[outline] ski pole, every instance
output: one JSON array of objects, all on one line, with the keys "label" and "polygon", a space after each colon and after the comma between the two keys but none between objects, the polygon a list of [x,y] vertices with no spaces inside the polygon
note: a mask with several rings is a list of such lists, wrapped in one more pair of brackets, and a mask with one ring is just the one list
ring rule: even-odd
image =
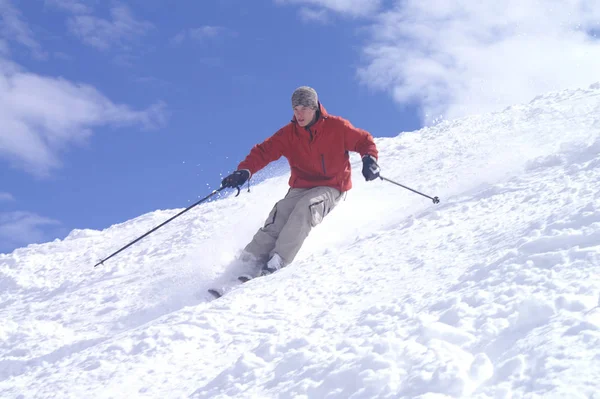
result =
[{"label": "ski pole", "polygon": [[[167,220],[146,233],[104,259],[98,262],[94,267],[102,264],[109,259],[131,246],[158,229],[163,226],[170,222],[201,203],[207,200],[216,194],[221,191],[227,187],[222,187],[218,189],[211,192],[212,193],[188,207],[176,215]],[[239,195],[240,191],[239,187],[235,187],[238,191],[236,195]]]},{"label": "ski pole", "polygon": [[427,195],[408,187],[389,179],[384,177],[380,175],[380,179],[394,184],[404,188],[418,194],[423,196],[432,200],[434,204],[436,204],[440,202],[439,198],[437,196],[435,197],[431,197]]}]

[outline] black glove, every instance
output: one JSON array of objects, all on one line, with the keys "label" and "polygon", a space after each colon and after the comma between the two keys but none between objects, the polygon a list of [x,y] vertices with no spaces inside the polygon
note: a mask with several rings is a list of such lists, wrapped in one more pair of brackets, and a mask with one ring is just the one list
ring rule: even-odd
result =
[{"label": "black glove", "polygon": [[363,176],[364,176],[366,181],[370,181],[375,179],[379,177],[380,169],[374,157],[367,155],[362,158],[363,165],[362,172]]},{"label": "black glove", "polygon": [[235,188],[243,185],[250,177],[250,171],[243,169],[245,170],[238,170],[229,175],[222,180],[221,186],[224,187]]}]

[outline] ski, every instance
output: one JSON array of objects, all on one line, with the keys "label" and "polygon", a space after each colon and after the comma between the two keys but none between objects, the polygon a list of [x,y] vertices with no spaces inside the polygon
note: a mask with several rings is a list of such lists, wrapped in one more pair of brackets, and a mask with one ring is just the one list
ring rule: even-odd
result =
[{"label": "ski", "polygon": [[[242,284],[243,284],[253,279],[271,274],[272,272],[264,270],[259,275],[254,277],[250,275],[246,274],[247,275],[241,275],[237,277],[237,281],[238,281]],[[210,288],[208,291],[215,299],[217,299],[221,297],[226,293],[225,289]],[[234,286],[227,287],[227,291],[234,288]]]},{"label": "ski", "polygon": [[[211,288],[207,291],[216,299],[217,299],[221,297],[226,293],[225,289]],[[252,280],[250,279],[254,278],[248,275],[242,275],[237,278],[237,280],[242,284],[246,282]],[[227,291],[234,288],[234,286],[227,287]]]}]

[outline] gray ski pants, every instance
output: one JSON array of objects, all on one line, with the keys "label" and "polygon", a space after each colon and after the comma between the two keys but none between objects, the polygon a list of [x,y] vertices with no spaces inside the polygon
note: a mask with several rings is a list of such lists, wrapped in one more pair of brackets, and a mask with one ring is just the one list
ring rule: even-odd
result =
[{"label": "gray ski pants", "polygon": [[291,263],[297,254],[312,228],[321,223],[323,219],[340,201],[342,197],[340,190],[330,187],[322,186],[308,189],[302,189],[294,188],[289,190],[285,197],[276,203],[265,222],[264,226],[260,228],[254,236],[252,241],[246,246],[245,250],[254,256],[261,262],[265,262],[276,252],[284,261],[284,265]]}]

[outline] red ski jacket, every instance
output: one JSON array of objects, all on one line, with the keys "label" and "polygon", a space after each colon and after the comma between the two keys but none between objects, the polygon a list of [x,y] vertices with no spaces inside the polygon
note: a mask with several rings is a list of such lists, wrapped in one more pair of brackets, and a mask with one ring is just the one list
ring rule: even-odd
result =
[{"label": "red ski jacket", "polygon": [[282,156],[286,157],[290,165],[291,173],[289,184],[291,188],[312,188],[318,186],[331,186],[342,192],[348,191],[352,187],[351,174],[351,166],[349,160],[349,151],[357,152],[362,156],[369,155],[377,159],[378,152],[371,134],[364,130],[356,128],[348,121],[340,117],[327,114],[325,108],[319,103],[320,113],[317,121],[309,127],[300,127],[296,122],[295,118],[288,124],[262,143],[255,145],[245,159],[239,164],[238,169],[248,169],[252,175]]}]

